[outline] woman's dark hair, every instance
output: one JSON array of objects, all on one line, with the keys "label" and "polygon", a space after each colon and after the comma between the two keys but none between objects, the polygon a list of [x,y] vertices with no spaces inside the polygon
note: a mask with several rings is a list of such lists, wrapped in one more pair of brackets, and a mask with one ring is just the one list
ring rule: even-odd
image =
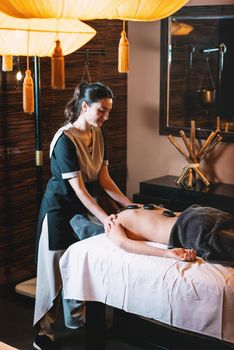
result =
[{"label": "woman's dark hair", "polygon": [[67,103],[67,104],[64,112],[66,120],[65,124],[72,123],[76,121],[80,114],[81,110],[82,102],[85,101],[89,106],[101,99],[108,98],[114,99],[113,98],[113,93],[109,87],[99,82],[94,82],[96,83],[82,83],[76,86],[72,99]]}]

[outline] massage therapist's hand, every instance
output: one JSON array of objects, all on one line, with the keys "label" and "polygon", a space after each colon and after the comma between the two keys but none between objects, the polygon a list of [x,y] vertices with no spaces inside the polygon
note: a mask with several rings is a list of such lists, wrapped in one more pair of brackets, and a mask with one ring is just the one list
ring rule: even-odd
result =
[{"label": "massage therapist's hand", "polygon": [[113,225],[115,225],[114,221],[117,217],[117,215],[116,214],[112,214],[110,215],[105,218],[103,223],[106,235],[108,233]]},{"label": "massage therapist's hand", "polygon": [[196,260],[196,255],[197,257],[196,251],[192,249],[177,248],[173,248],[168,250],[167,257],[190,262]]}]

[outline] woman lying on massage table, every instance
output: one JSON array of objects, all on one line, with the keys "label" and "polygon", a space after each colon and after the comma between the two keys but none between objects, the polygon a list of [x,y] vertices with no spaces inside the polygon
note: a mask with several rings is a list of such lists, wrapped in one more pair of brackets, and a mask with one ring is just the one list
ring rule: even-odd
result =
[{"label": "woman lying on massage table", "polygon": [[[209,261],[217,262],[234,263],[234,217],[227,213],[213,208],[194,205],[190,207],[181,213],[175,213],[155,205],[147,205],[139,206],[130,206],[129,210],[125,210],[119,213],[107,235],[114,243],[124,250],[128,252],[139,254],[173,258],[185,261],[194,261],[197,255]],[[168,249],[163,249],[147,244],[147,241],[160,243],[168,245]]]}]

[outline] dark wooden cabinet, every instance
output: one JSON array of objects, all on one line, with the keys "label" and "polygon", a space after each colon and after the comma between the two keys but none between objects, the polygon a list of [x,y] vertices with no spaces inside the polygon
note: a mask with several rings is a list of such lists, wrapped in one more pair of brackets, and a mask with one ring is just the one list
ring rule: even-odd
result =
[{"label": "dark wooden cabinet", "polygon": [[234,214],[234,185],[219,183],[213,184],[209,187],[204,187],[202,183],[197,183],[196,189],[187,190],[176,184],[177,176],[165,176],[140,182],[140,192],[133,194],[133,201],[137,203],[149,203],[160,204],[169,209],[176,211],[182,211],[193,204],[198,204],[204,206],[209,206],[223,210]]}]

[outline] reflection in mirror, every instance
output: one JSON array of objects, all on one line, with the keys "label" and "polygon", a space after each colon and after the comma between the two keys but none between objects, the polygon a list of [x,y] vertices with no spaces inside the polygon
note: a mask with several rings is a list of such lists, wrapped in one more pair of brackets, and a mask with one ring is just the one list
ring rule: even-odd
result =
[{"label": "reflection in mirror", "polygon": [[209,132],[217,127],[221,129],[224,141],[234,141],[234,95],[233,91],[234,73],[234,42],[233,38],[234,28],[234,6],[226,5],[222,6],[207,6],[185,7],[170,17],[162,21],[161,30],[161,87],[160,110],[160,133],[178,135],[181,129],[189,131],[191,120],[195,120],[197,130],[196,135],[201,138],[206,138]]}]

